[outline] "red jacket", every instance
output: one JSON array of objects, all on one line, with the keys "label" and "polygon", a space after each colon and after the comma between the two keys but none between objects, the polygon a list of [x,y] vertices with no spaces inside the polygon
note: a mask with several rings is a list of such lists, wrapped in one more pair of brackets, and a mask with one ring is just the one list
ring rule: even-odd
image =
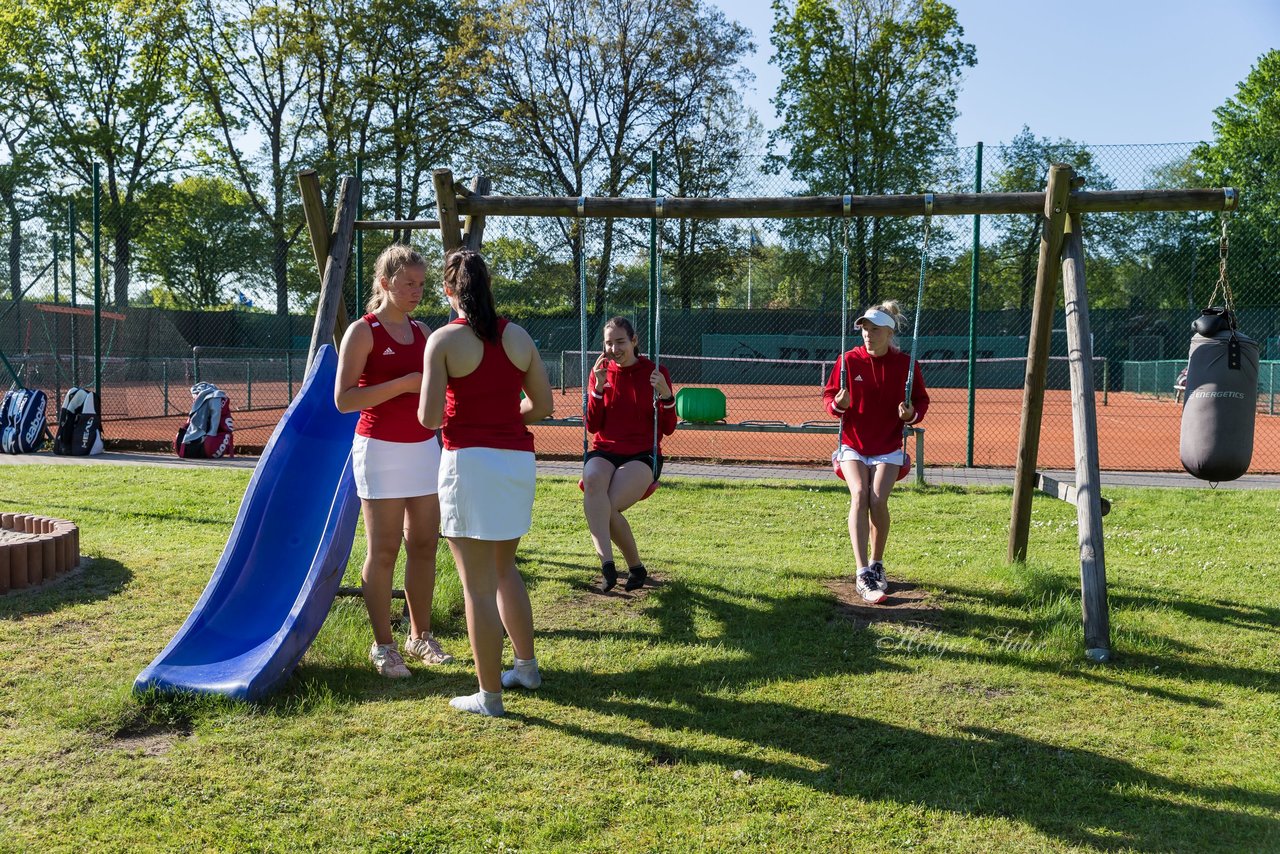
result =
[{"label": "red jacket", "polygon": [[[649,379],[656,365],[648,358],[640,356],[635,363],[624,368],[611,361],[607,365],[606,383],[601,396],[596,398],[594,371],[588,377],[587,429],[594,435],[592,449],[625,455],[637,454],[652,450],[654,442],[654,391]],[[662,435],[671,435],[678,424],[674,399],[669,403],[658,403],[661,412],[659,423]],[[670,387],[672,381],[664,365],[659,369]]]},{"label": "red jacket", "polygon": [[[865,456],[883,455],[902,448],[904,423],[898,416],[898,407],[905,399],[905,388],[909,355],[893,348],[882,357],[872,357],[862,345],[845,353],[843,358],[846,369],[845,385],[850,395],[849,408],[842,414],[835,408],[834,399],[839,390],[840,376],[840,362],[836,363],[824,388],[823,397],[827,412],[841,419],[840,441]],[[912,424],[921,421],[928,409],[929,398],[918,361],[914,366],[912,403],[916,411]]]}]

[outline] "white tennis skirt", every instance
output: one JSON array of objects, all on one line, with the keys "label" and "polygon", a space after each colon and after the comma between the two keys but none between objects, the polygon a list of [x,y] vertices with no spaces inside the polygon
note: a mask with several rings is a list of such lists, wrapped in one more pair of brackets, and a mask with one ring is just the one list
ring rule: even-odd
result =
[{"label": "white tennis skirt", "polygon": [[353,440],[352,455],[354,475],[358,496],[363,499],[407,498],[435,494],[438,488],[438,478],[441,450],[436,436],[420,442],[394,442],[367,437],[357,434]]},{"label": "white tennis skirt", "polygon": [[880,464],[888,464],[902,466],[905,462],[905,455],[901,449],[882,455],[864,456],[851,447],[842,443],[835,457],[835,462],[850,461],[859,461],[869,467],[874,467]]},{"label": "white tennis skirt", "polygon": [[468,538],[489,541],[504,541],[519,538],[530,530],[536,481],[536,466],[533,452],[477,447],[445,450],[441,454],[438,483],[441,518],[441,533],[446,537]]}]

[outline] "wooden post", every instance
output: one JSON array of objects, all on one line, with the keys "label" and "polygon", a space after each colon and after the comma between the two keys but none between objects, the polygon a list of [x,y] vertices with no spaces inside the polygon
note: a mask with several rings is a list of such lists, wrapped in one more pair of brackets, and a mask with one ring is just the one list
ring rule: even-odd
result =
[{"label": "wooden post", "polygon": [[451,170],[445,169],[438,169],[433,172],[433,182],[437,199],[437,208],[443,247],[445,254],[462,247],[463,240],[458,215],[458,203],[453,186],[454,182]]},{"label": "wooden post", "polygon": [[[485,223],[485,215],[477,213],[471,213],[466,216],[462,229],[462,243],[465,248],[478,252],[481,248]],[[479,176],[473,180],[470,196],[487,195],[491,189],[491,180],[485,176]]]},{"label": "wooden post", "polygon": [[[850,208],[846,213],[843,196],[703,198],[663,197],[663,218],[689,219],[918,216],[926,203],[923,193],[879,196],[852,196]],[[1221,189],[1074,191],[1064,198],[1063,211],[1074,213],[1155,211],[1235,210],[1239,195],[1229,187]],[[481,213],[490,216],[543,216],[577,218],[585,216],[579,210],[579,197],[464,196],[448,190],[452,176],[443,184],[457,214]],[[1037,214],[1045,209],[1045,193],[982,193],[934,194],[933,216],[985,214]],[[590,218],[651,218],[657,215],[655,198],[587,197],[586,204]],[[438,200],[442,185],[436,183]]]},{"label": "wooden post", "polygon": [[1100,495],[1100,470],[1091,342],[1081,217],[1074,213],[1070,218],[1063,249],[1062,270],[1065,303],[1072,404],[1083,621],[1087,656],[1094,661],[1107,661],[1110,657],[1109,612],[1107,596],[1102,518],[1105,512]]},{"label": "wooden post", "polygon": [[[317,172],[312,168],[299,173],[298,178],[303,210],[317,267],[317,271],[323,285],[324,277],[333,235],[338,231],[338,222],[336,218],[332,230],[328,226]],[[334,330],[335,345],[339,344],[349,324],[349,319],[344,300],[340,300]]]},{"label": "wooden post", "polygon": [[342,178],[337,205],[337,225],[329,250],[322,279],[312,336],[308,354],[307,368],[308,372],[319,350],[325,343],[335,342],[337,319],[343,303],[342,290],[349,264],[360,189],[359,180],[353,177]]},{"label": "wooden post", "polygon": [[1064,224],[1067,216],[1067,205],[1073,171],[1068,164],[1053,164],[1050,169],[1044,201],[1042,228],[1032,319],[1025,376],[1018,457],[1013,499],[1007,560],[1025,561],[1030,522],[1031,502],[1034,490],[1048,358]]}]

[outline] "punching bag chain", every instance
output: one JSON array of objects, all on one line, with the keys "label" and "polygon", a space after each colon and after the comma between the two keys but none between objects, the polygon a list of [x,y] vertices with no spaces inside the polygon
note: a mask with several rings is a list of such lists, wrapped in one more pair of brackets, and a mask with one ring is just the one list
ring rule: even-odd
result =
[{"label": "punching bag chain", "polygon": [[1229,244],[1228,237],[1228,224],[1229,212],[1225,211],[1222,214],[1222,225],[1219,249],[1219,275],[1209,302],[1210,307],[1214,304],[1220,290],[1223,295],[1224,305],[1232,319],[1232,325],[1234,329],[1234,299],[1228,281],[1227,268]]}]

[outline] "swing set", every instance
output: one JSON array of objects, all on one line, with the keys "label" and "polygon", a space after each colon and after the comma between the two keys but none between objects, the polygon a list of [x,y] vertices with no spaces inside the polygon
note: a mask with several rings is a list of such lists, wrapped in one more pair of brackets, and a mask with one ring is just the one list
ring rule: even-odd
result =
[{"label": "swing set", "polygon": [[[349,266],[353,236],[357,230],[439,229],[446,254],[461,247],[480,251],[486,216],[579,218],[690,219],[924,216],[926,227],[916,311],[919,320],[927,258],[928,227],[932,216],[1015,214],[1040,216],[1042,227],[1022,404],[1019,446],[1011,514],[1008,561],[1026,559],[1032,496],[1038,480],[1036,470],[1054,306],[1060,275],[1065,298],[1076,465],[1074,489],[1057,492],[1072,497],[1077,508],[1082,589],[1082,613],[1087,657],[1100,662],[1110,660],[1111,649],[1102,530],[1103,504],[1101,496],[1092,350],[1084,262],[1083,215],[1108,212],[1233,211],[1239,199],[1233,188],[1158,190],[1086,191],[1070,165],[1051,164],[1045,192],[729,198],[639,198],[507,196],[489,195],[490,181],[480,176],[468,187],[456,182],[450,169],[437,169],[433,174],[438,219],[358,221],[360,179],[348,176],[341,180],[332,229],[326,221],[317,174],[313,169],[299,174],[303,206],[322,285],[309,352],[309,364],[323,344],[340,340],[348,322],[341,290]],[[842,354],[847,327],[847,229],[842,300]],[[914,372],[916,335],[913,342],[908,385]],[[580,329],[585,343],[585,314]]]}]

